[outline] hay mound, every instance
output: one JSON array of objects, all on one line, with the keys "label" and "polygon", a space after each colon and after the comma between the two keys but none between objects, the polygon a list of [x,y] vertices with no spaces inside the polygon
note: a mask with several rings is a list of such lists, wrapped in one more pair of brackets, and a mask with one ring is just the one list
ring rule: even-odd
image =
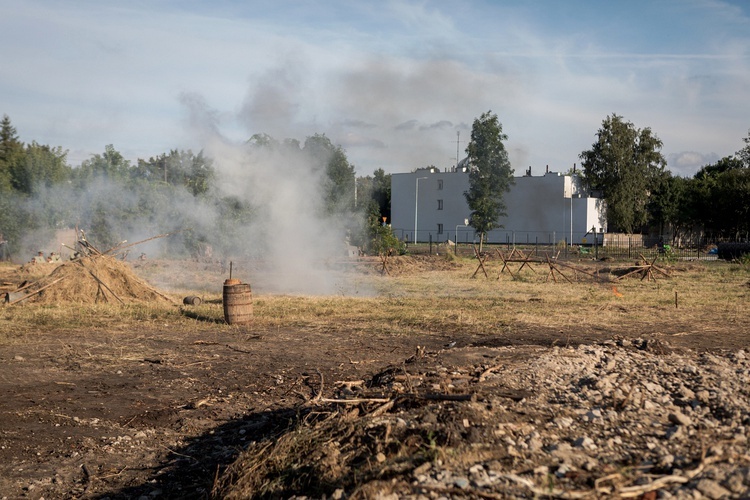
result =
[{"label": "hay mound", "polygon": [[159,302],[175,303],[171,299],[136,277],[129,265],[108,255],[97,255],[85,257],[59,265],[47,276],[33,283],[20,293],[26,295],[35,293],[20,303],[34,302],[41,303],[74,302],[79,303],[106,303]]}]

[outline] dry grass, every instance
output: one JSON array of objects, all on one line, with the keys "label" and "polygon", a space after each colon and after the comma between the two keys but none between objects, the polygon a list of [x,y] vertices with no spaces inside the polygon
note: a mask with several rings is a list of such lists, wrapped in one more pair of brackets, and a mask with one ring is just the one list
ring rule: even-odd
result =
[{"label": "dry grass", "polygon": [[[498,260],[486,263],[489,279],[481,273],[471,279],[478,262],[473,259],[455,259],[447,266],[440,264],[433,272],[421,261],[410,268],[408,258],[403,258],[389,277],[373,272],[363,278],[377,292],[375,297],[325,297],[254,294],[254,329],[259,331],[287,328],[342,330],[399,335],[460,333],[482,335],[512,332],[517,329],[535,327],[566,331],[582,327],[608,329],[648,326],[651,331],[658,327],[728,330],[750,324],[748,303],[750,271],[740,266],[721,262],[687,263],[669,268],[671,277],[649,281],[634,277],[614,282],[599,281],[579,273],[579,281],[547,280],[548,266],[537,265],[534,272],[524,269],[514,279],[506,272],[497,277],[502,264]],[[202,306],[186,309],[164,301],[148,300],[126,304],[79,304],[71,301],[69,294],[44,303],[5,307],[0,312],[0,333],[30,331],[36,328],[55,329],[104,328],[115,329],[141,323],[179,328],[187,326],[210,329],[233,328],[222,323],[223,311],[220,294],[204,294]],[[572,271],[562,270],[573,280]],[[135,292],[139,297],[147,292]]]}]

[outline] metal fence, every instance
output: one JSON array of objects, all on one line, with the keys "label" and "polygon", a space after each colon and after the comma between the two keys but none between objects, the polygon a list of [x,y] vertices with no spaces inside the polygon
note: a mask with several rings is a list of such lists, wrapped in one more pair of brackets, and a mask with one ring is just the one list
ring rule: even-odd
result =
[{"label": "metal fence", "polygon": [[[664,260],[714,260],[718,259],[717,244],[726,240],[719,241],[715,239],[703,238],[684,245],[671,245],[668,238],[658,236],[605,234],[596,245],[568,245],[565,240],[556,243],[537,241],[530,243],[518,243],[484,244],[484,251],[494,253],[496,249],[507,252],[517,248],[536,257],[582,258],[601,259],[652,259],[657,257]],[[444,240],[414,244],[407,241],[407,251],[412,254],[438,254],[449,247],[460,256],[473,256],[477,242],[468,239],[462,242],[460,237],[458,242]]]}]

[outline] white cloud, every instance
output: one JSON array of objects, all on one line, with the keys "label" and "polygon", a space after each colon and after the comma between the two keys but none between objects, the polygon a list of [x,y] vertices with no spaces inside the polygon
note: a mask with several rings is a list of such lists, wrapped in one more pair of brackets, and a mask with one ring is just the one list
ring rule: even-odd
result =
[{"label": "white cloud", "polygon": [[684,151],[677,153],[672,153],[667,158],[668,169],[671,171],[673,175],[684,177],[691,177],[704,166],[715,163],[720,159],[718,155],[714,153],[701,153],[693,151]]},{"label": "white cloud", "polygon": [[566,170],[593,141],[603,118],[615,111],[639,127],[651,127],[664,143],[664,153],[679,158],[688,150],[708,158],[726,156],[738,149],[750,123],[746,92],[750,85],[750,33],[746,6],[715,1],[644,3],[632,8],[613,4],[593,10],[587,3],[549,3],[509,6],[478,0],[457,5],[441,1],[369,3],[269,3],[250,6],[235,2],[202,3],[138,2],[121,5],[80,0],[68,2],[6,0],[9,15],[0,19],[0,113],[8,113],[22,138],[71,149],[71,161],[100,151],[110,143],[131,158],[152,156],[176,147],[201,149],[182,127],[181,95],[198,94],[217,113],[216,122],[225,137],[239,142],[258,132],[304,140],[305,136],[323,132],[347,149],[348,156],[362,175],[380,167],[393,172],[433,164],[441,168],[455,164],[455,131],[468,140],[471,121],[487,110],[497,113],[509,138],[508,149],[517,169],[550,164]]}]

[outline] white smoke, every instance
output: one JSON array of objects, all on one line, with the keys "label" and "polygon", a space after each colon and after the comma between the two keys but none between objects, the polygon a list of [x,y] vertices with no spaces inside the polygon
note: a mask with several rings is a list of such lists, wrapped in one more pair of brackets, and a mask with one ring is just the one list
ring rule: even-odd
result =
[{"label": "white smoke", "polygon": [[230,259],[239,258],[237,273],[247,272],[251,268],[266,290],[287,293],[318,294],[340,294],[363,293],[330,264],[341,263],[346,257],[346,228],[340,222],[324,216],[323,171],[314,168],[310,159],[294,148],[272,148],[258,147],[245,142],[232,142],[220,132],[217,116],[198,95],[184,95],[182,101],[188,110],[191,132],[201,143],[207,156],[211,158],[217,175],[216,186],[219,192],[235,197],[254,208],[252,219],[235,226],[236,233],[231,237],[240,247]]}]

